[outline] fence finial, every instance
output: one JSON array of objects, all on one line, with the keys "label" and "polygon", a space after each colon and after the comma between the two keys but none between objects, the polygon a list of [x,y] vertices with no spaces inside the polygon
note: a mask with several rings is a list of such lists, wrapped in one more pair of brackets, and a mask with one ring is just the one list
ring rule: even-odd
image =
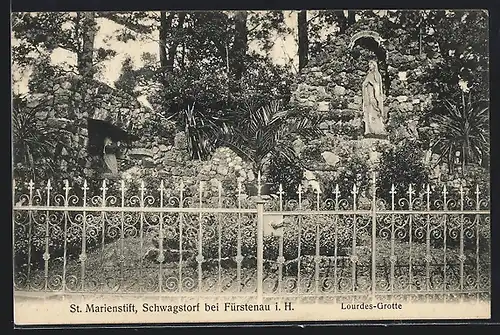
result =
[{"label": "fence finial", "polygon": [[69,186],[69,182],[66,178],[64,181],[64,187],[63,189],[67,192],[65,193],[69,192],[70,189],[71,191],[71,187]]},{"label": "fence finial", "polygon": [[411,183],[410,183],[408,188],[408,192],[407,192],[410,197],[414,195],[415,195],[415,190],[413,188]]},{"label": "fence finial", "polygon": [[391,184],[391,189],[390,193],[393,197],[396,193],[396,189],[394,184]]}]

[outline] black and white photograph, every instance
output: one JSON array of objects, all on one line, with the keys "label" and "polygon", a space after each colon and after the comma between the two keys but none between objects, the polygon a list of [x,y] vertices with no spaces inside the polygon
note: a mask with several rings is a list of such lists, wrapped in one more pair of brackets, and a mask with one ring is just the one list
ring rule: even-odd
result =
[{"label": "black and white photograph", "polygon": [[444,319],[489,319],[491,310],[489,14],[487,10],[403,10],[225,10],[104,12],[11,12],[12,251],[15,325],[139,324]]}]

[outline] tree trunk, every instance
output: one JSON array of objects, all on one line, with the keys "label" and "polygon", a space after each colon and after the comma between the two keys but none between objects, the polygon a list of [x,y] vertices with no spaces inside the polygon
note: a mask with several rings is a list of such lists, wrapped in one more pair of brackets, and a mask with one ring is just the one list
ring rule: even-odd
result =
[{"label": "tree trunk", "polygon": [[299,67],[299,71],[307,65],[308,59],[308,49],[309,43],[308,38],[307,15],[307,10],[303,10],[298,13],[298,45]]},{"label": "tree trunk", "polygon": [[77,56],[77,64],[80,75],[86,78],[93,78],[95,71],[93,62],[93,58],[94,44],[96,32],[95,13],[93,12],[84,12],[76,14],[82,19],[78,20],[81,32],[82,42],[82,47]]},{"label": "tree trunk", "polygon": [[162,11],[160,13],[160,18],[159,39],[159,52],[160,64],[162,67],[165,66],[166,62],[166,47],[165,42],[166,38],[167,22],[167,17],[166,12]]},{"label": "tree trunk", "polygon": [[[171,27],[173,32],[176,36],[172,39],[173,41],[171,45],[169,46],[168,51],[168,57],[166,61],[166,70],[170,73],[173,71],[174,67],[175,60],[177,52],[177,49],[179,45],[181,40],[179,36],[184,24],[186,13],[180,13],[179,15],[177,27],[175,29]],[[171,20],[170,23],[172,23]]]},{"label": "tree trunk", "polygon": [[352,10],[350,10],[348,11],[347,22],[347,28],[353,25],[356,21],[355,19],[356,11]]},{"label": "tree trunk", "polygon": [[169,14],[167,18],[167,12],[163,11],[160,14],[160,18],[159,41],[159,50],[160,64],[162,68],[167,67],[167,50],[166,45],[167,33],[171,25],[173,18],[173,14]]},{"label": "tree trunk", "polygon": [[[176,14],[174,13],[167,14],[166,12],[162,11],[160,14],[159,44],[160,65],[164,69],[166,73],[170,73],[173,71],[178,47],[181,41],[179,37],[179,33],[183,28],[184,20],[185,22],[186,13],[180,13],[179,15],[177,27],[173,28],[173,20]],[[172,41],[170,45],[167,45],[168,34],[169,32],[173,35],[171,39]]]},{"label": "tree trunk", "polygon": [[245,59],[247,54],[248,48],[248,34],[247,23],[248,11],[238,11],[235,16],[235,31],[234,42],[232,50],[232,70],[236,81],[240,81],[245,70]]},{"label": "tree trunk", "polygon": [[337,19],[337,23],[339,27],[339,35],[341,34],[345,34],[346,30],[356,22],[355,15],[356,15],[356,11],[352,10],[347,11],[347,17],[345,14],[343,10],[335,10],[335,15]]},{"label": "tree trunk", "polygon": [[343,10],[335,10],[334,12],[337,20],[337,22],[339,29],[339,35],[340,35],[344,34],[347,28],[347,19],[345,15]]}]

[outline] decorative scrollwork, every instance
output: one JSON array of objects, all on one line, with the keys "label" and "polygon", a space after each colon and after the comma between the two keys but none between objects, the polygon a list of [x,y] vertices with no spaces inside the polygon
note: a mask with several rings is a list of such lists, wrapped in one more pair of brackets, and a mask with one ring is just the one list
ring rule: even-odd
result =
[{"label": "decorative scrollwork", "polygon": [[297,278],[293,277],[287,277],[286,279],[282,281],[283,285],[283,291],[286,293],[293,293],[297,290],[298,286],[298,283]]},{"label": "decorative scrollwork", "polygon": [[[73,194],[71,188],[31,189],[31,193],[17,195],[14,211],[14,285],[16,289],[82,292],[157,292],[174,296],[196,292],[216,296],[222,293],[255,293],[257,289],[257,216],[253,213],[230,213],[225,208],[256,208],[256,197],[216,190],[204,191],[201,198],[189,187],[182,190],[138,188],[138,193],[127,197],[117,184],[104,184],[96,196],[87,186]],[[350,300],[354,293],[361,295],[371,290],[372,284],[381,295],[412,292],[410,300],[429,295],[428,289],[441,299],[446,291],[470,292],[480,289],[487,294],[490,283],[489,253],[490,215],[476,210],[489,207],[489,199],[471,197],[466,193],[438,192],[404,193],[394,204],[398,212],[391,212],[392,203],[387,204],[384,199],[374,199],[347,193],[343,199],[337,192],[323,201],[318,194],[303,191],[295,200],[272,195],[264,205],[264,211],[300,211],[288,214],[283,236],[264,236],[264,290],[266,294],[314,295],[311,301],[319,301],[316,292],[335,299],[347,292]],[[23,208],[31,203],[42,206],[59,206],[41,210]],[[376,267],[375,274],[371,273],[374,258]],[[171,210],[182,205],[183,211]],[[79,210],[65,210],[74,205]],[[444,209],[457,212],[439,213]],[[167,206],[168,210],[159,210],[160,206]],[[446,299],[456,299],[449,293]],[[159,203],[162,194],[164,204]],[[325,214],[316,211],[329,210]],[[331,213],[336,210],[348,212]]]},{"label": "decorative scrollwork", "polygon": [[334,292],[337,285],[338,285],[338,281],[337,284],[334,279],[335,278],[328,277],[324,277],[326,278],[320,278],[320,291],[323,293],[329,293]]}]

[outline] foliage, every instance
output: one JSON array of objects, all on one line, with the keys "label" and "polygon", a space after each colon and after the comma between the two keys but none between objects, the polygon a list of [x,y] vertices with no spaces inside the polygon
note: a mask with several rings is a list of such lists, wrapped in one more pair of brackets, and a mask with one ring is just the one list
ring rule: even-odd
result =
[{"label": "foliage", "polygon": [[278,10],[271,10],[267,11],[250,11],[248,21],[249,28],[248,31],[248,39],[254,41],[259,45],[260,49],[269,54],[277,39],[276,36],[280,36],[288,34],[292,32],[291,28],[285,24],[285,20],[286,20],[284,11]]},{"label": "foliage", "polygon": [[[287,111],[282,109],[281,102],[275,101],[265,105],[256,106],[251,102],[247,103],[244,107],[237,111],[232,117],[234,117],[235,130],[231,135],[224,143],[232,149],[243,159],[252,164],[255,172],[264,175],[264,171],[271,157],[280,157],[288,162],[297,161],[290,139],[291,134],[298,135],[306,139],[312,138],[321,134],[319,127],[319,118],[314,118],[294,113],[293,111]],[[241,120],[248,120],[242,123]]]},{"label": "foliage", "polygon": [[397,187],[397,193],[406,192],[411,184],[415,191],[417,192],[425,185],[429,183],[429,173],[422,160],[423,154],[419,147],[412,141],[404,141],[382,153],[380,160],[377,190],[378,189],[377,195],[387,201],[387,204],[391,204],[391,193],[393,185]]},{"label": "foliage", "polygon": [[[290,98],[291,94],[291,87],[293,80],[293,75],[289,68],[274,63],[265,57],[253,53],[247,56],[246,61],[247,71],[243,73],[242,77],[238,84],[241,90],[237,91],[232,90],[230,93],[230,105],[233,109],[246,103],[250,99],[254,105],[264,105],[270,103],[274,100],[280,100],[286,105]],[[229,80],[228,86],[236,86],[235,82]]]},{"label": "foliage", "polygon": [[222,140],[230,131],[227,117],[220,117],[213,114],[206,114],[198,109],[195,109],[196,106],[194,105],[185,109],[176,115],[178,121],[180,121],[184,124],[184,128],[187,139],[188,149],[190,151],[192,159],[206,160],[213,151],[222,143]]},{"label": "foliage", "polygon": [[129,94],[134,97],[138,97],[138,92],[135,90],[137,81],[136,76],[133,65],[133,62],[130,56],[126,56],[122,63],[122,67],[121,72],[119,78],[115,82],[115,87],[120,90]]},{"label": "foliage", "polygon": [[[16,164],[15,173],[20,173],[31,179],[37,179],[37,177],[45,178],[46,176],[36,176],[39,171],[35,168],[42,160],[50,170],[54,171],[56,167],[53,160],[49,159],[52,155],[54,147],[54,141],[57,137],[54,130],[41,126],[36,114],[37,110],[29,108],[26,104],[26,101],[19,96],[15,96],[13,100],[12,125],[13,137],[14,141],[13,146],[13,157]],[[23,173],[20,169],[25,171]]]},{"label": "foliage", "polygon": [[166,117],[179,112],[195,104],[197,109],[205,111],[210,110],[220,110],[224,108],[227,100],[226,90],[223,89],[227,84],[224,74],[219,72],[215,69],[201,64],[194,64],[182,70],[174,70],[172,74],[167,76],[167,85],[160,89],[157,94],[152,100],[162,108],[162,112]]},{"label": "foliage", "polygon": [[[264,260],[267,270],[268,262],[274,263],[281,254],[284,258],[284,275],[295,275],[297,271],[297,261],[300,249],[301,272],[314,273],[314,257],[317,253],[321,256],[320,271],[332,271],[335,255],[340,276],[350,276],[350,273],[341,275],[342,268],[351,269],[351,263],[348,257],[355,253],[358,257],[358,265],[368,266],[372,263],[371,244],[371,229],[359,229],[353,237],[353,217],[349,215],[337,215],[326,221],[319,215],[310,215],[301,217],[294,217],[284,230],[282,250],[279,246],[281,238],[274,236],[264,236]],[[253,217],[244,215],[212,214],[203,217],[203,231],[201,242],[198,235],[191,232],[196,231],[198,222],[195,218],[199,214],[182,214],[184,225],[182,237],[182,249],[185,253],[183,265],[184,269],[196,268],[195,257],[198,253],[198,246],[200,241],[204,258],[203,269],[205,275],[211,275],[208,271],[217,269],[220,262],[222,268],[236,268],[235,256],[239,254],[244,255],[242,268],[255,268],[256,252],[255,223]],[[447,260],[458,259],[460,251],[460,235],[448,234],[445,252],[443,246],[443,226],[435,227],[432,231],[429,250],[427,250],[426,234],[420,234],[419,230],[413,232],[411,246],[408,240],[410,234],[399,229],[391,242],[390,226],[385,220],[379,220],[376,235],[377,242],[377,267],[386,271],[390,270],[389,255],[397,255],[396,265],[403,265],[407,269],[409,258],[414,265],[426,264],[425,259],[430,251],[431,265],[440,265],[446,252]],[[159,267],[147,265],[157,264],[156,258],[146,259],[147,249],[159,247],[158,231],[144,225],[142,235],[137,212],[134,218],[122,234],[118,226],[107,225],[103,241],[106,245],[102,246],[103,231],[101,225],[89,225],[86,237],[86,250],[88,257],[86,264],[87,272],[94,266],[100,267],[111,250],[116,250],[116,258],[122,250],[135,257],[128,256],[125,262],[139,265],[141,261],[145,268],[154,268],[156,272]],[[32,237],[28,239],[26,230],[20,225],[16,226],[15,235],[15,269],[17,273],[25,271],[29,247],[31,255],[31,267],[32,275],[38,268],[43,272],[44,262],[42,257],[45,250],[45,223],[32,225]],[[62,219],[58,227],[52,226],[49,230],[49,252],[51,256],[49,263],[50,269],[58,264],[56,260],[62,258],[65,244],[68,264],[76,263],[82,250],[82,231],[73,227],[68,227],[66,239],[63,239]],[[476,236],[464,235],[463,251],[466,256],[465,271],[476,270],[476,257],[479,257],[479,265],[485,271],[490,263],[489,252],[490,233],[487,225],[480,223],[480,254],[476,255]],[[165,219],[162,245],[168,266],[178,264],[178,252],[181,240],[177,228],[180,214],[171,214]],[[356,223],[359,227],[370,222],[371,216],[357,217]],[[113,213],[107,219],[120,221],[120,213]],[[415,217],[414,227],[419,222],[425,222],[424,217]],[[149,222],[155,217],[147,213],[144,217],[145,222]],[[191,221],[197,225],[191,227]]]},{"label": "foliage", "polygon": [[73,174],[83,174],[83,169],[84,165],[79,159],[77,149],[67,145],[67,138],[72,135],[66,130],[53,127],[49,125],[43,115],[46,114],[46,110],[53,108],[50,100],[41,99],[36,106],[29,106],[25,96],[15,95],[13,99],[12,120],[13,146],[14,176],[23,180],[46,180],[50,178],[66,178]]},{"label": "foliage", "polygon": [[470,92],[467,97],[462,92],[462,99],[458,103],[449,100],[445,100],[440,110],[436,111],[430,118],[431,125],[434,126],[432,150],[440,155],[437,163],[446,162],[451,172],[455,170],[455,164],[456,153],[459,153],[459,161],[462,167],[462,171],[466,170],[466,166],[472,163],[481,163],[488,164],[490,152],[489,143],[489,106],[483,101],[473,101]]},{"label": "foliage", "polygon": [[354,185],[356,185],[358,200],[362,193],[368,191],[368,188],[371,176],[367,160],[360,156],[354,155],[352,158],[347,160],[344,165],[340,167],[336,174],[332,174],[328,176],[322,181],[322,185],[324,185],[324,193],[325,197],[335,200],[337,189],[339,193],[338,199],[345,199],[352,203]]},{"label": "foliage", "polygon": [[[73,13],[67,12],[46,12],[42,13],[14,13],[12,18],[13,22],[12,30],[16,43],[12,46],[13,55],[13,59],[22,66],[29,66],[37,62],[40,57],[44,57],[56,49],[61,48],[76,54],[77,58],[77,67],[73,70],[85,76],[94,74],[98,64],[116,55],[114,50],[100,47],[94,49],[89,47],[94,45],[95,33],[97,29],[95,14],[84,13],[80,12]],[[91,64],[86,64],[90,61]]]},{"label": "foliage", "polygon": [[488,16],[486,11],[478,10],[466,11],[462,10],[446,11],[431,11],[426,20],[427,27],[435,29],[430,38],[439,46],[439,52],[444,61],[437,66],[434,70],[430,72],[430,77],[423,80],[429,85],[438,85],[433,89],[443,98],[452,99],[459,98],[460,94],[457,89],[460,80],[467,82],[468,89],[475,90],[478,99],[488,99],[489,94],[488,61]]},{"label": "foliage", "polygon": [[474,188],[478,187],[480,192],[481,196],[489,200],[490,195],[491,181],[491,177],[489,169],[476,164],[471,164],[466,170],[462,172],[462,178],[466,181],[466,185],[472,189],[475,193],[476,189]]}]

